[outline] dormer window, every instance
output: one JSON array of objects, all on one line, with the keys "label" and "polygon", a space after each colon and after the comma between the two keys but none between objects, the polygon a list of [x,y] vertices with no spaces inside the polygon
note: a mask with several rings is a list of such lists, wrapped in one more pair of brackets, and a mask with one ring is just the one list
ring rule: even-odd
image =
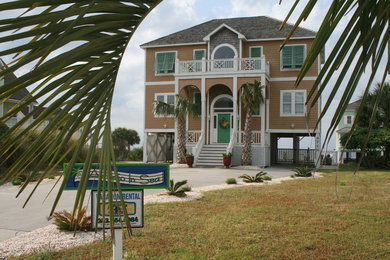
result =
[{"label": "dormer window", "polygon": [[154,69],[157,75],[158,74],[163,74],[174,73],[175,71],[175,66],[176,52],[156,52]]}]

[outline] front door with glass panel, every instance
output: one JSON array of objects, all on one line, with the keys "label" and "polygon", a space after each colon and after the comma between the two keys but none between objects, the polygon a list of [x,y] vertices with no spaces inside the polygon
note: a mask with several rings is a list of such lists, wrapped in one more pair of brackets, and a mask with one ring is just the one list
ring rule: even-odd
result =
[{"label": "front door with glass panel", "polygon": [[230,135],[231,121],[230,123],[231,114],[218,114],[218,132],[217,130],[218,138],[218,143],[229,143],[230,141]]},{"label": "front door with glass panel", "polygon": [[230,96],[224,95],[220,95],[222,96],[217,97],[213,104],[212,111],[212,115],[213,121],[211,131],[211,143],[229,143],[230,141],[231,130],[233,126],[233,102]]}]

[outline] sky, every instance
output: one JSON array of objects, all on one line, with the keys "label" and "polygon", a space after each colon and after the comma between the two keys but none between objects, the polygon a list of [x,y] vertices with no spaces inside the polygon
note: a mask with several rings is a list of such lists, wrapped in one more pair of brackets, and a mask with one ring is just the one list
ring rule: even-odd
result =
[{"label": "sky", "polygon": [[[141,146],[143,141],[144,125],[144,87],[145,53],[139,46],[144,43],[193,26],[212,19],[223,18],[255,16],[266,15],[283,21],[295,0],[283,0],[280,6],[278,0],[169,0],[164,0],[142,22],[132,38],[124,56],[118,76],[114,96],[114,100],[112,108],[112,128],[124,127],[136,130],[139,134],[141,138]],[[312,30],[317,31],[324,16],[332,0],[321,0],[316,6],[307,20],[301,26]],[[333,104],[322,122],[322,135],[324,136],[329,125],[336,106],[340,98],[342,91],[336,95]],[[335,44],[338,37],[342,31],[341,27],[336,29],[335,35],[330,38],[326,46],[326,56]],[[351,101],[355,101],[362,93],[365,86],[364,80],[363,80]],[[289,22],[294,23],[302,7],[302,3]],[[334,149],[334,140],[332,140],[329,146],[329,150]],[[323,95],[323,103],[329,94],[328,90]],[[346,24],[349,14],[343,20],[341,24]],[[369,76],[369,70],[363,77],[363,79]],[[4,14],[11,17],[14,14]],[[306,145],[313,145],[313,143],[309,143]],[[10,62],[10,59],[6,60],[6,62]],[[20,74],[24,72],[16,72]],[[378,79],[373,82],[378,82]]]}]

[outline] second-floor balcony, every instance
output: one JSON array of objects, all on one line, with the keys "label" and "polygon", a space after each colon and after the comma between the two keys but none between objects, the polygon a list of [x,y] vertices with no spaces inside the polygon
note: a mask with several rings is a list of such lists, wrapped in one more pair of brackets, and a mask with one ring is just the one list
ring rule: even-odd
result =
[{"label": "second-floor balcony", "polygon": [[216,59],[208,60],[204,59],[200,60],[192,60],[186,61],[176,60],[175,69],[176,67],[175,73],[181,75],[187,75],[209,73],[221,73],[232,72],[247,73],[251,72],[256,73],[263,73],[269,75],[269,70],[270,66],[268,61],[266,61],[265,56],[258,58],[244,58],[222,59]]}]

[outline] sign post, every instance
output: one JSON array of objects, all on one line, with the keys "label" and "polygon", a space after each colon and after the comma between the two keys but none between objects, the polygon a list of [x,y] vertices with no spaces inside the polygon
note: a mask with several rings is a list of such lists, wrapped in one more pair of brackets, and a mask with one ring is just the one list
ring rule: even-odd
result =
[{"label": "sign post", "polygon": [[[119,191],[113,191],[112,199],[114,214],[115,238],[113,245],[113,260],[122,259],[122,233],[123,217],[128,217],[132,228],[143,228],[144,224],[144,189],[163,189],[169,187],[169,164],[117,164],[118,175],[121,189],[128,216],[124,216],[120,199]],[[92,164],[88,179],[87,188],[92,190],[91,211],[92,227],[101,229],[104,228],[103,223],[103,218],[105,223],[110,227],[109,208],[109,197],[107,191],[105,198],[100,197],[100,201],[98,202],[97,186],[98,186],[99,164]],[[67,183],[65,190],[74,190],[78,188],[84,164],[76,164],[72,170],[72,174]],[[102,203],[104,199],[106,208],[104,209]],[[112,186],[117,187],[115,179]],[[97,224],[96,221],[96,213],[97,215]],[[68,167],[65,163],[64,167]]]}]

